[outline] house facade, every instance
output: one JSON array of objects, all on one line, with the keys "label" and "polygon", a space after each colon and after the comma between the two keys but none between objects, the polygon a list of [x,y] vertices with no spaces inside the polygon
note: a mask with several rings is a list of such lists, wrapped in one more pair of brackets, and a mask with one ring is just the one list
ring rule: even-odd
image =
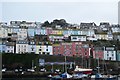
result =
[{"label": "house facade", "polygon": [[68,43],[54,44],[53,47],[53,55],[58,55],[71,56],[79,56],[88,58],[90,54],[90,49],[88,44],[82,44],[82,42],[70,42],[72,43]]},{"label": "house facade", "polygon": [[120,61],[120,50],[117,50],[117,61]]},{"label": "house facade", "polygon": [[36,51],[36,45],[34,40],[30,40],[28,43],[28,53],[34,53],[35,55]]},{"label": "house facade", "polygon": [[86,39],[86,35],[71,35],[70,38],[71,36],[71,41],[86,41],[87,37]]},{"label": "house facade", "polygon": [[49,35],[49,40],[53,42],[59,41],[57,42],[59,42],[63,41],[64,37],[63,35]]},{"label": "house facade", "polygon": [[116,59],[116,51],[115,47],[104,47],[104,59],[107,60],[111,60],[115,61]]},{"label": "house facade", "polygon": [[2,25],[4,26],[0,26],[0,38],[7,38],[8,34],[8,26]]},{"label": "house facade", "polygon": [[0,37],[0,53],[2,53],[2,39]]},{"label": "house facade", "polygon": [[27,30],[28,36],[30,37],[34,37],[35,35],[35,28],[31,27],[30,26]]},{"label": "house facade", "polygon": [[53,53],[52,46],[50,45],[36,45],[36,54],[47,55],[53,55]]},{"label": "house facade", "polygon": [[102,48],[103,47],[95,47],[93,51],[93,58],[98,59],[104,59],[104,52]]},{"label": "house facade", "polygon": [[28,53],[28,41],[24,40],[18,40],[16,43],[16,54],[23,54]]},{"label": "house facade", "polygon": [[18,34],[18,40],[25,40],[27,37],[27,29],[25,28],[19,28],[19,31],[17,32]]},{"label": "house facade", "polygon": [[6,53],[15,53],[15,43],[13,42],[6,42]]},{"label": "house facade", "polygon": [[108,36],[107,33],[96,33],[95,36],[97,40],[108,40]]}]

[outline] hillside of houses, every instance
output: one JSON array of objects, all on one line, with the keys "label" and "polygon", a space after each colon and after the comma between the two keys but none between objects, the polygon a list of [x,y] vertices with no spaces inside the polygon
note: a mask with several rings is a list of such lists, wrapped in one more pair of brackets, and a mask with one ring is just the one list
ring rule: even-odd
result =
[{"label": "hillside of houses", "polygon": [[90,23],[81,22],[80,24],[71,24],[62,19],[63,20],[55,20],[52,22],[51,23],[47,22],[47,21],[43,23],[39,22],[35,22],[19,21],[11,21],[10,24],[8,24],[4,22],[0,22],[0,53],[20,54],[27,54],[31,53],[32,54],[51,55],[71,56],[81,56],[87,58],[91,57],[97,59],[97,58],[106,60],[119,61],[120,61],[120,25],[116,24],[111,24],[107,22],[102,22],[98,25],[97,26],[94,22]]}]

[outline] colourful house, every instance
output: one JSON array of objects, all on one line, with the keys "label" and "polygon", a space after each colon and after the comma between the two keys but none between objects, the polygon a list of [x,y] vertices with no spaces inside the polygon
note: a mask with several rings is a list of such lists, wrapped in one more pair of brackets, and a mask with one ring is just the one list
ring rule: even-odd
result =
[{"label": "colourful house", "polygon": [[31,27],[30,26],[27,30],[28,36],[30,37],[34,37],[35,35],[35,28]]},{"label": "colourful house", "polygon": [[73,42],[69,43],[65,43],[57,44],[53,44],[53,55],[57,55],[70,56],[79,56],[89,58],[90,54],[90,49],[88,44],[83,44],[80,42]]},{"label": "colourful house", "polygon": [[94,47],[93,52],[93,58],[98,59],[99,58],[100,59],[104,59],[104,52],[102,48],[103,47]]},{"label": "colourful house", "polygon": [[105,32],[101,32],[103,33],[96,33],[95,36],[98,40],[108,40],[108,34]]},{"label": "colourful house", "polygon": [[120,50],[117,50],[117,61],[120,61]]},{"label": "colourful house", "polygon": [[53,55],[52,46],[50,45],[36,45],[36,53],[35,54],[50,55]]},{"label": "colourful house", "polygon": [[63,35],[61,34],[63,34],[63,30],[59,29],[61,30],[55,29],[53,29],[51,34]]}]

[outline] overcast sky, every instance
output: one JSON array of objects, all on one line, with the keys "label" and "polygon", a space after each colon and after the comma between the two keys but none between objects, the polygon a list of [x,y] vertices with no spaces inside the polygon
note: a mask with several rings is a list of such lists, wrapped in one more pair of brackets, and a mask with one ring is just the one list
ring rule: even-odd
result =
[{"label": "overcast sky", "polygon": [[[94,22],[98,24],[101,22],[108,22],[117,24],[118,22],[118,1],[116,0],[103,1],[105,0],[98,1],[90,0],[80,1],[74,0],[76,1],[68,1],[64,2],[63,0],[60,2],[50,1],[52,2],[47,2],[46,0],[42,2],[34,1],[33,3],[33,0],[29,2],[26,0],[25,0],[22,2],[15,2],[14,0],[10,2],[9,2],[5,0],[1,3],[0,4],[0,8],[2,8],[0,15],[2,16],[2,21],[4,22],[8,22],[12,20],[21,20],[32,21],[36,21],[43,22],[47,20],[50,22],[55,19],[64,19],[68,22],[71,23],[75,23],[80,24],[80,22]],[[24,2],[25,1],[27,2]]]}]

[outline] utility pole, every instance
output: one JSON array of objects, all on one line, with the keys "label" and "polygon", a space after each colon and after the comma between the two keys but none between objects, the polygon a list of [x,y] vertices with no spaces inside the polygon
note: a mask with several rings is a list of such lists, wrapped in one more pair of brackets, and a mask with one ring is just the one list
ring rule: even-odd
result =
[{"label": "utility pole", "polygon": [[65,72],[67,72],[66,60],[66,54],[65,57]]},{"label": "utility pole", "polygon": [[98,59],[98,73],[100,73],[99,61],[99,56]]},{"label": "utility pole", "polygon": [[34,60],[32,60],[32,69],[34,69]]}]

